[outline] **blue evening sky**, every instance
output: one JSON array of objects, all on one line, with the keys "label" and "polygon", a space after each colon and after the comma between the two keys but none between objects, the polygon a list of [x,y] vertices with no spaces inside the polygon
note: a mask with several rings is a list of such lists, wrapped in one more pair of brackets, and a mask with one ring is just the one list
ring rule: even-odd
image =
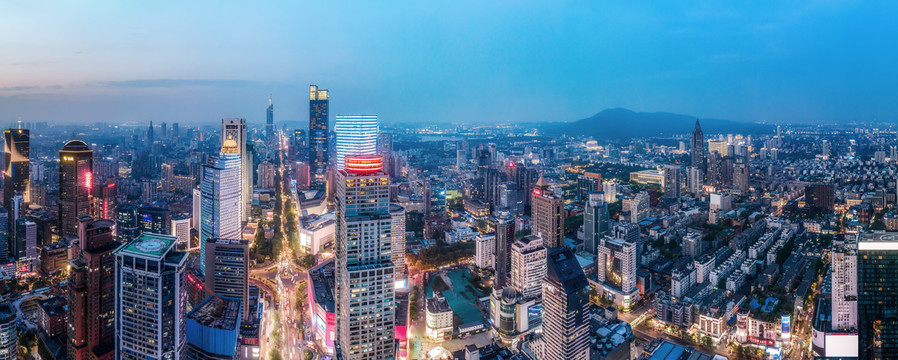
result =
[{"label": "blue evening sky", "polygon": [[812,1],[731,2],[697,1],[461,1],[162,1],[8,1],[0,3],[0,124],[17,121],[145,123],[149,122],[212,123],[223,117],[244,117],[253,122],[263,122],[269,94],[273,94],[276,120],[308,120],[308,84],[316,84],[331,91],[331,113],[374,113],[385,123],[472,123],[566,121],[587,117],[605,108],[624,107],[638,111],[663,111],[744,121],[795,122],[898,121],[898,2]]}]

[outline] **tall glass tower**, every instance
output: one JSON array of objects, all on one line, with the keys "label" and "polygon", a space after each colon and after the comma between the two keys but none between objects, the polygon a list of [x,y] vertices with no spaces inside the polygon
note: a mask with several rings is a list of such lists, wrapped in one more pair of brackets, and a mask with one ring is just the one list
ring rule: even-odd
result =
[{"label": "tall glass tower", "polygon": [[241,207],[241,220],[244,221],[248,220],[252,201],[252,158],[247,149],[246,128],[246,120],[241,118],[228,118],[222,120],[221,143],[223,149],[229,140],[233,140],[237,144],[235,148],[240,160],[240,171],[241,177],[240,194],[243,204],[250,204]]},{"label": "tall glass tower", "polygon": [[78,237],[78,217],[91,215],[91,201],[90,197],[93,186],[92,174],[93,168],[93,153],[85,142],[78,140],[73,140],[66,143],[59,153],[59,178],[58,219],[58,232],[60,236],[69,236]]},{"label": "tall glass tower", "polygon": [[[206,264],[205,255],[205,244],[211,238],[241,239],[241,215],[243,211],[243,203],[240,189],[242,185],[241,178],[241,156],[239,152],[238,143],[232,139],[228,140],[224,144],[218,157],[211,158],[209,164],[204,166],[201,187],[201,198],[200,259],[200,264]],[[205,273],[205,268],[201,272]]]},{"label": "tall glass tower", "polygon": [[273,105],[272,100],[273,99],[269,98],[269,104],[266,111],[266,133],[267,143],[271,146],[275,142],[274,138],[274,134],[273,111]]},{"label": "tall glass tower", "polygon": [[389,195],[390,179],[382,170],[382,158],[378,156],[351,156],[346,157],[344,170],[337,172],[336,195],[337,216],[336,263],[336,317],[337,353],[345,359],[389,359],[394,357],[394,325],[396,309],[394,287],[394,264],[392,260],[392,234],[393,220],[390,212]]},{"label": "tall glass tower", "polygon": [[309,146],[310,177],[313,183],[318,187],[322,187],[326,180],[326,174],[328,159],[328,134],[329,130],[328,117],[328,90],[320,89],[315,85],[310,85]]},{"label": "tall glass tower", "polygon": [[376,115],[337,115],[335,122],[334,129],[336,140],[336,157],[337,170],[344,170],[344,160],[347,155],[374,155],[377,151],[378,123]]},{"label": "tall glass tower", "polygon": [[3,176],[4,182],[3,203],[9,210],[12,197],[17,193],[21,193],[26,202],[30,203],[29,185],[30,175],[29,169],[30,165],[30,141],[28,129],[7,129],[4,133],[5,171]]}]

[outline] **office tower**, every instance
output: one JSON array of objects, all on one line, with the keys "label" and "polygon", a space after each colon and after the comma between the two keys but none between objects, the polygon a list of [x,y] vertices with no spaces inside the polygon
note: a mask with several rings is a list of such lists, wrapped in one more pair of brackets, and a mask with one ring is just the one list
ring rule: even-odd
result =
[{"label": "office tower", "polygon": [[147,145],[148,147],[153,145],[155,141],[154,134],[154,128],[153,123],[151,120],[149,126],[147,130],[146,137]]},{"label": "office tower", "polygon": [[15,249],[14,242],[10,229],[11,224],[9,219],[11,214],[4,208],[0,206],[0,262],[5,262],[11,255],[11,251]]},{"label": "office tower", "polygon": [[691,144],[691,166],[699,169],[703,174],[705,169],[705,159],[704,136],[698,120],[697,118],[692,135]]},{"label": "office tower", "polygon": [[177,138],[180,136],[179,127],[179,123],[173,123],[172,126],[170,136],[172,139],[176,139]]},{"label": "office tower", "polygon": [[79,240],[72,245],[69,274],[66,291],[67,306],[69,310],[67,314],[67,349],[68,359],[75,360],[111,359],[114,353],[116,291],[115,286],[115,258],[112,252],[120,245],[113,237],[114,223],[110,220],[94,220],[89,217],[81,217],[79,223]]},{"label": "office tower", "polygon": [[258,165],[257,175],[258,173],[257,182],[257,187],[265,189],[274,189],[276,185],[275,180],[275,176],[278,170],[276,165],[270,162],[266,161]]},{"label": "office tower", "polygon": [[115,310],[115,344],[116,358],[124,360],[145,360],[168,359],[176,360],[184,357],[185,334],[186,294],[184,274],[187,268],[188,254],[174,250],[174,245],[177,239],[173,236],[149,233],[143,233],[137,238],[114,251],[116,271],[115,286],[116,305]]},{"label": "office tower", "polygon": [[540,176],[533,190],[531,197],[531,211],[532,233],[540,236],[543,240],[545,247],[550,248],[560,247],[564,245],[564,235],[563,228],[564,224],[563,213],[563,198],[557,196],[550,190],[548,185],[544,178]]},{"label": "office tower", "polygon": [[536,235],[528,235],[512,243],[510,255],[511,259],[511,285],[524,299],[528,299],[540,297],[542,293],[542,282],[546,275],[546,254],[547,250],[542,246],[542,239]]},{"label": "office tower", "polygon": [[813,184],[805,187],[805,200],[808,207],[813,213],[819,213],[832,212],[834,208],[835,198],[834,184]]},{"label": "office tower", "polygon": [[92,192],[92,203],[91,216],[98,219],[113,219],[114,217],[116,206],[117,190],[115,177],[109,177],[103,182],[94,184]]},{"label": "office tower", "polygon": [[200,231],[201,227],[202,199],[202,194],[201,189],[195,187],[192,191],[192,228],[198,232]]},{"label": "office tower", "polygon": [[25,270],[25,272],[32,272],[39,268],[39,250],[37,240],[37,227],[35,223],[23,217],[15,220],[16,229],[15,233],[16,243],[16,254],[14,257],[20,270]]},{"label": "office tower", "polygon": [[603,285],[603,289],[597,289],[599,295],[614,299],[615,305],[622,305],[627,308],[638,299],[638,290],[636,286],[636,272],[638,264],[637,243],[622,240],[618,238],[604,237],[599,245],[597,263],[597,281]]},{"label": "office tower", "polygon": [[[206,270],[205,287],[221,297],[239,299],[245,304],[249,302],[249,242],[245,240],[215,238],[207,240],[206,247],[207,254],[204,266]],[[244,317],[248,316],[248,312]]]},{"label": "office tower", "polygon": [[394,276],[399,287],[406,287],[407,274],[405,257],[406,241],[406,214],[405,210],[402,206],[395,204],[390,204],[390,213],[392,221],[391,233],[392,235],[392,260],[395,267]]},{"label": "office tower", "polygon": [[375,155],[377,151],[378,124],[376,115],[337,115],[335,120],[334,129],[336,144],[336,162],[338,170],[343,170],[345,156],[350,155]]},{"label": "office tower", "polygon": [[171,234],[171,211],[165,208],[150,206],[142,206],[138,208],[138,215],[139,227],[141,232],[146,232],[162,234]]},{"label": "office tower", "polygon": [[392,177],[396,173],[395,168],[395,162],[393,159],[393,142],[394,134],[382,132],[378,129],[377,140],[377,154],[383,157],[384,161],[384,166],[385,172]]},{"label": "office tower", "polygon": [[577,199],[584,202],[588,200],[591,192],[600,190],[601,178],[600,174],[586,172],[586,173],[579,175],[577,181]]},{"label": "office tower", "polygon": [[25,199],[30,199],[30,143],[29,130],[25,129],[7,129],[4,133],[4,137],[5,143],[4,147],[5,163],[3,178],[3,205],[9,208],[12,197],[17,193],[21,193]]},{"label": "office tower", "polygon": [[336,315],[337,353],[345,359],[387,359],[394,356],[394,320],[395,316],[394,287],[394,265],[392,261],[392,221],[389,208],[389,177],[382,172],[382,159],[378,156],[346,156],[344,170],[337,172],[336,195],[337,222],[336,261]]},{"label": "office tower", "polygon": [[688,184],[687,186],[689,193],[695,196],[700,196],[703,191],[703,174],[701,168],[693,166],[687,167],[687,178]]},{"label": "office tower", "polygon": [[663,176],[663,188],[665,197],[675,199],[680,197],[682,188],[681,175],[681,167],[677,165],[664,165],[662,170]]},{"label": "office tower", "polygon": [[831,283],[832,288],[831,295],[832,327],[835,332],[853,332],[857,330],[858,324],[858,259],[857,248],[858,244],[856,240],[847,238],[843,243],[833,245],[831,253]]},{"label": "office tower", "polygon": [[266,126],[265,130],[267,142],[269,146],[276,145],[275,130],[273,119],[273,105],[271,97],[269,99],[269,104],[266,110]]},{"label": "office tower", "polygon": [[91,214],[91,192],[93,185],[92,175],[93,161],[93,153],[84,141],[76,140],[70,140],[59,152],[59,187],[58,208],[58,225],[57,230],[60,236],[77,236],[78,228],[78,217]]},{"label": "office tower", "polygon": [[144,203],[151,203],[155,202],[156,197],[156,193],[157,187],[155,181],[151,180],[145,180],[141,182],[141,194],[140,201]]},{"label": "office tower", "polygon": [[604,192],[593,191],[589,195],[584,211],[584,232],[585,236],[584,247],[585,251],[596,256],[599,243],[602,237],[610,232],[610,223],[608,207],[604,199]]},{"label": "office tower", "polygon": [[749,173],[750,169],[749,164],[745,163],[745,161],[740,158],[734,165],[733,172],[733,185],[736,190],[744,194],[749,191],[749,187],[750,175]]},{"label": "office tower", "polygon": [[[822,147],[821,155],[824,161],[825,160],[829,160],[831,156],[831,143],[827,140],[822,140],[821,149]],[[892,161],[896,161],[896,158],[894,157],[895,153],[894,151],[892,152],[893,156],[891,159]],[[894,150],[895,148],[893,145],[892,149]]]},{"label": "office tower", "polygon": [[160,184],[162,192],[171,192],[173,185],[173,169],[171,165],[166,163],[160,164]]},{"label": "office tower", "polygon": [[220,360],[241,358],[238,353],[238,340],[241,327],[241,314],[248,313],[243,308],[245,303],[238,299],[222,298],[211,296],[187,313],[186,320],[186,341],[185,358],[193,360],[208,359]]},{"label": "office tower", "polygon": [[709,205],[709,210],[713,212],[713,211],[717,211],[726,212],[732,210],[732,195],[727,193],[712,193],[709,197],[710,202]]},{"label": "office tower", "polygon": [[11,303],[0,304],[0,360],[16,360],[18,353],[18,342],[17,319],[17,314],[16,310]]},{"label": "office tower", "polygon": [[316,85],[310,85],[310,94],[309,139],[309,149],[308,153],[310,169],[309,173],[314,187],[319,188],[323,188],[326,180],[326,173],[328,161],[328,150],[329,146],[328,139],[329,126],[328,121],[328,90],[319,90]]},{"label": "office tower", "polygon": [[249,213],[251,209],[252,197],[252,158],[247,149],[246,128],[246,119],[229,118],[231,119],[222,119],[221,145],[223,152],[228,140],[232,140],[236,141],[236,148],[232,145],[227,145],[231,149],[228,151],[235,151],[239,156],[240,161],[239,165],[240,181],[240,197],[242,200],[242,204],[240,208],[240,217],[241,221],[246,221],[249,217]]},{"label": "office tower", "polygon": [[515,238],[515,222],[513,217],[506,211],[502,210],[491,220],[492,224],[492,228],[495,235],[495,252],[494,250],[495,260],[494,267],[495,271],[494,288],[500,290],[504,289],[507,284],[507,279],[508,269],[510,262],[510,256],[509,251]]},{"label": "office tower", "polygon": [[857,293],[858,355],[858,359],[887,359],[898,353],[898,293],[898,245],[898,232],[867,232],[859,236],[857,247]]},{"label": "office tower", "polygon": [[116,224],[115,228],[116,240],[120,243],[127,243],[134,239],[141,233],[139,215],[138,211],[139,205],[132,203],[121,203],[116,208]]},{"label": "office tower", "polygon": [[241,229],[241,218],[243,202],[241,195],[241,175],[239,146],[237,142],[232,139],[223,146],[218,157],[210,158],[209,164],[205,165],[201,190],[202,201],[201,205],[200,250],[200,264],[206,265],[205,254],[205,247],[207,240],[215,238],[238,239],[242,238]]},{"label": "office tower", "polygon": [[647,192],[643,191],[636,194],[631,202],[630,213],[630,219],[631,223],[637,224],[647,218],[650,210],[650,198]]},{"label": "office tower", "polygon": [[547,273],[542,285],[543,303],[543,334],[544,338],[543,359],[552,360],[589,359],[589,297],[588,282],[578,262],[571,251],[565,248],[551,250],[547,258]]},{"label": "office tower", "polygon": [[291,142],[292,152],[292,160],[299,161],[308,162],[308,143],[307,138],[306,131],[299,129],[295,129],[293,135]]},{"label": "office tower", "polygon": [[190,249],[191,218],[191,217],[183,215],[179,215],[171,217],[171,235],[175,236],[179,239],[176,244],[178,250]]},{"label": "office tower", "polygon": [[606,203],[613,203],[617,201],[617,189],[618,183],[614,181],[605,181],[603,183],[602,190],[604,193]]},{"label": "office tower", "polygon": [[456,166],[458,170],[460,170],[465,167],[466,164],[468,164],[467,150],[465,146],[463,146],[463,142],[459,142],[457,146],[456,153]]}]

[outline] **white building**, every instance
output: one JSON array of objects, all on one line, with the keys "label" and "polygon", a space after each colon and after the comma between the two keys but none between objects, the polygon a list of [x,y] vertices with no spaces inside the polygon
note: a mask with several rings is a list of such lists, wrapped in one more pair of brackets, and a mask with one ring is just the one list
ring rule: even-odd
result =
[{"label": "white building", "polygon": [[115,350],[118,359],[129,360],[181,359],[184,355],[186,328],[185,330],[186,303],[185,272],[187,265],[187,254],[173,249],[177,238],[169,235],[143,233],[138,237],[114,251],[116,274],[116,296],[115,323],[116,327]]},{"label": "white building", "polygon": [[649,213],[650,207],[650,199],[648,193],[643,191],[635,195],[631,202],[630,213],[630,217],[631,223],[638,223],[647,218]]},{"label": "white building", "polygon": [[718,193],[711,193],[710,196],[710,211],[715,211],[726,212],[732,210],[732,195],[728,194]]},{"label": "white building", "polygon": [[611,298],[616,305],[621,305],[627,308],[638,299],[639,294],[636,285],[637,247],[636,243],[624,241],[618,238],[604,237],[599,247],[599,253],[597,259],[597,277],[598,283],[597,292],[607,298]]},{"label": "white building", "polygon": [[397,288],[406,288],[407,273],[406,264],[406,211],[402,206],[395,204],[390,204],[390,213],[392,221],[392,260],[395,267],[395,276]]},{"label": "white building", "polygon": [[[240,197],[242,201],[240,210],[241,212],[241,220],[246,221],[249,217],[252,204],[252,159],[247,150],[246,143],[246,120],[237,118],[222,119],[221,145],[224,149],[227,141],[232,140],[236,142],[236,152],[239,156],[240,192]],[[201,245],[204,239],[201,239]]]},{"label": "white building", "polygon": [[857,242],[853,240],[848,240],[844,243],[833,247],[831,255],[832,271],[831,275],[832,293],[832,329],[837,330],[856,330],[858,326],[857,320],[858,316],[857,299],[858,295],[857,278],[857,266],[858,262],[857,253]]},{"label": "white building", "polygon": [[514,242],[511,248],[511,284],[522,296],[525,299],[535,298],[541,296],[542,292],[542,281],[546,275],[546,250],[543,246],[542,239],[536,235],[528,235]]},{"label": "white building", "polygon": [[495,253],[495,236],[491,234],[481,234],[475,238],[475,266],[482,269],[494,269]]},{"label": "white building", "polygon": [[427,337],[433,340],[440,341],[451,338],[453,331],[453,313],[446,299],[438,293],[434,297],[426,299],[426,311],[425,315],[426,325],[426,333]]},{"label": "white building", "polygon": [[211,158],[210,163],[204,166],[201,187],[201,193],[202,201],[201,205],[200,248],[200,263],[205,265],[205,244],[208,239],[215,238],[240,239],[242,230],[241,214],[243,214],[243,204],[241,190],[241,160],[237,141],[231,140],[225,142],[218,157]]},{"label": "white building", "polygon": [[176,245],[178,249],[190,249],[191,218],[184,216],[176,216],[171,218],[171,227],[172,235],[178,238]]},{"label": "white building", "polygon": [[335,215],[332,213],[328,213],[321,215],[311,215],[300,218],[298,230],[300,251],[307,254],[317,255],[325,245],[330,244],[334,241],[335,237],[336,225]]}]

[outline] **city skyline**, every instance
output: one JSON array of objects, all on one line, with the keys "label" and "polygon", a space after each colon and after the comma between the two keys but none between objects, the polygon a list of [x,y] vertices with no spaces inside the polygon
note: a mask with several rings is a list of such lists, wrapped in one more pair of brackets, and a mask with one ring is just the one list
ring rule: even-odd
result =
[{"label": "city skyline", "polygon": [[0,68],[0,107],[7,109],[0,121],[43,121],[59,123],[146,123],[150,121],[212,124],[221,118],[242,117],[253,123],[264,122],[268,96],[278,105],[277,121],[305,121],[304,87],[318,83],[334,90],[333,113],[377,113],[384,124],[427,122],[468,123],[571,121],[588,117],[604,109],[622,107],[640,111],[681,113],[698,117],[758,122],[804,122],[898,121],[898,106],[890,101],[898,92],[888,85],[898,79],[898,71],[886,65],[898,59],[898,50],[885,39],[897,30],[888,17],[898,4],[810,1],[790,4],[770,3],[722,6],[714,5],[543,3],[444,3],[408,4],[400,11],[378,4],[343,6],[323,3],[221,4],[211,9],[202,4],[107,5],[91,4],[8,3],[0,6],[0,29],[9,34],[29,34],[0,41],[6,55]]}]

